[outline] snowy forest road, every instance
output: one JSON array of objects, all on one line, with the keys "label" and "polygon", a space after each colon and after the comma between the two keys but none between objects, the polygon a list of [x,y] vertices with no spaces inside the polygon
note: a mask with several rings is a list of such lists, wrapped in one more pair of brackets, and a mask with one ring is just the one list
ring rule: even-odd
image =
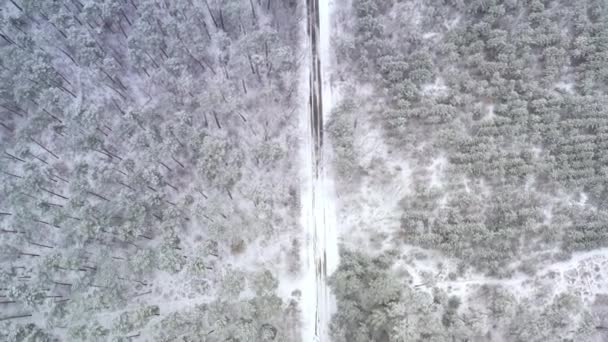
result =
[{"label": "snowy forest road", "polygon": [[307,130],[305,166],[307,170],[307,187],[302,195],[303,211],[303,224],[307,237],[307,253],[308,257],[306,282],[304,290],[304,302],[306,307],[303,311],[304,320],[308,322],[303,331],[303,342],[315,341],[329,342],[328,329],[333,303],[327,283],[327,276],[337,263],[337,241],[335,230],[332,189],[332,182],[329,178],[324,159],[324,143],[323,128],[324,116],[329,108],[329,92],[325,88],[323,62],[327,60],[328,24],[328,0],[307,0],[307,31],[310,62],[308,73],[309,81],[309,93],[307,117]]}]

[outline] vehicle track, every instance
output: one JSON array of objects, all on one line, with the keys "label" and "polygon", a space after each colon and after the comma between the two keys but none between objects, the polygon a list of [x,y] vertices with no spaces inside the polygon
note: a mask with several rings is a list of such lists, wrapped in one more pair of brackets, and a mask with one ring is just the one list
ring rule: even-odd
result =
[{"label": "vehicle track", "polygon": [[323,92],[322,65],[320,49],[320,42],[321,30],[319,0],[307,0],[307,32],[309,40],[310,56],[309,85],[309,111],[310,142],[311,164],[312,172],[310,204],[311,208],[308,228],[311,234],[312,240],[310,255],[312,255],[312,267],[315,273],[314,295],[309,298],[315,300],[314,315],[314,340],[321,342],[329,341],[328,334],[328,325],[330,317],[329,292],[327,284],[327,265],[326,238],[328,230],[326,216],[326,197],[324,192],[325,178],[325,173],[323,153],[324,134],[323,129]]}]

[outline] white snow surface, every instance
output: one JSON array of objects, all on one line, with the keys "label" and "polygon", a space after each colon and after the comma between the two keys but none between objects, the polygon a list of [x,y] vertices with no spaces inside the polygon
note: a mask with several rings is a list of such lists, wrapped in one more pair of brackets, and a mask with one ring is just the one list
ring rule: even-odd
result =
[{"label": "white snow surface", "polygon": [[[303,101],[301,109],[301,136],[306,138],[302,141],[300,158],[302,162],[301,189],[301,198],[302,210],[301,223],[305,235],[302,254],[304,261],[303,275],[301,280],[302,298],[301,304],[303,324],[302,329],[302,341],[306,342],[313,341],[330,341],[329,332],[329,324],[331,316],[335,309],[335,302],[326,281],[326,276],[331,274],[336,268],[338,264],[338,235],[336,221],[334,184],[330,167],[329,159],[324,151],[331,145],[325,141],[321,156],[321,170],[317,178],[314,174],[314,143],[312,139],[310,114],[307,101]],[[330,12],[333,4],[328,1],[320,0],[319,5],[320,34],[319,41],[319,57],[321,61],[322,86],[323,120],[327,122],[333,106],[330,78],[331,71],[330,34]],[[304,68],[302,78],[303,94],[309,93],[308,74],[310,70]]]}]

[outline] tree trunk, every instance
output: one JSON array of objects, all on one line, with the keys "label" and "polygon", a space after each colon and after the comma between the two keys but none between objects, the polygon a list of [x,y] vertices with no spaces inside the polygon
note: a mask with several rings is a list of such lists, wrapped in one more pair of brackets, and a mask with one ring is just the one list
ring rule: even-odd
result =
[{"label": "tree trunk", "polygon": [[42,244],[37,243],[30,241],[27,242],[35,246],[51,249],[55,249],[54,248],[53,246],[50,246]]},{"label": "tree trunk", "polygon": [[26,256],[39,257],[42,255],[32,253],[20,252],[19,251],[19,255]]},{"label": "tree trunk", "polygon": [[4,171],[0,171],[0,172],[9,176],[15,177],[16,178],[20,178],[20,179],[24,177],[20,176],[7,172]]},{"label": "tree trunk", "polygon": [[242,79],[242,85],[245,96],[248,92],[247,91],[247,89],[244,79]]},{"label": "tree trunk", "polygon": [[210,33],[208,29],[205,21],[201,19],[197,16],[197,19],[199,22],[203,27],[206,34],[210,41],[211,40],[212,40]]},{"label": "tree trunk", "polygon": [[159,66],[154,59],[148,52],[144,51],[144,52],[150,59],[155,67],[155,68],[159,68]]},{"label": "tree trunk", "polygon": [[256,68],[254,66],[252,58],[250,54],[248,52],[247,55],[249,63],[252,73],[252,74],[256,74]]},{"label": "tree trunk", "polygon": [[32,156],[32,157],[46,165],[48,165],[48,162],[45,160],[35,155],[30,152],[29,155]]},{"label": "tree trunk", "polygon": [[205,112],[203,112],[204,120],[204,127],[207,128],[208,128],[209,125],[207,116]]},{"label": "tree trunk", "polygon": [[253,2],[252,0],[248,1],[250,2],[252,14],[252,22],[255,26],[256,21],[257,23],[257,18]]},{"label": "tree trunk", "polygon": [[219,120],[217,116],[217,113],[214,111],[211,112],[213,113],[215,120],[216,124],[219,129],[223,129],[222,128],[220,124]]},{"label": "tree trunk", "polygon": [[160,47],[160,50],[165,57],[165,58],[169,58],[169,56],[165,50],[164,48]]},{"label": "tree trunk", "polygon": [[127,99],[127,97],[119,91],[113,87],[107,84],[104,84],[104,85],[112,90],[119,95],[122,99],[126,101]]},{"label": "tree trunk", "polygon": [[52,27],[53,26],[64,38],[65,39],[67,40],[68,38],[68,36],[60,29],[53,23],[49,21]]},{"label": "tree trunk", "polygon": [[40,189],[48,193],[61,198],[67,200],[69,200],[69,198],[62,195],[56,193],[47,189],[40,187]]},{"label": "tree trunk", "polygon": [[15,319],[28,317],[32,317],[32,314],[25,314],[21,315],[17,315],[2,317],[0,317],[0,321],[10,320]]},{"label": "tree trunk", "polygon": [[21,8],[17,3],[16,4],[14,0],[10,0],[10,1],[19,11],[23,12],[22,6]]},{"label": "tree trunk", "polygon": [[88,190],[84,192],[100,199],[104,200],[108,202],[110,202],[110,200],[105,197],[94,192],[88,191]]},{"label": "tree trunk", "polygon": [[0,232],[5,233],[19,234],[23,234],[26,232],[14,230],[2,229],[0,229]]},{"label": "tree trunk", "polygon": [[120,181],[117,181],[117,183],[135,192],[136,190],[132,187]]},{"label": "tree trunk", "polygon": [[59,160],[60,158],[55,154],[47,148],[40,143],[34,139],[30,137],[30,140],[36,144],[38,146],[44,150],[48,153],[50,154],[55,158]]},{"label": "tree trunk", "polygon": [[165,180],[165,184],[172,188],[173,190],[178,191],[178,188],[174,186],[170,183],[166,181]]},{"label": "tree trunk", "polygon": [[50,171],[50,175],[53,177],[57,178],[62,181],[66,183],[69,183],[69,181],[62,177],[51,172]]},{"label": "tree trunk", "polygon": [[119,28],[125,39],[125,40],[129,38],[128,37],[123,27],[122,26],[121,22],[119,20],[118,24]]},{"label": "tree trunk", "polygon": [[219,12],[220,22],[222,29],[222,30],[226,32],[225,26],[224,24],[223,13],[221,8],[220,6]]},{"label": "tree trunk", "polygon": [[10,44],[13,45],[17,45],[13,40],[3,33],[0,33],[0,37]]},{"label": "tree trunk", "polygon": [[111,152],[104,147],[102,147],[102,151],[106,153],[108,155],[114,158],[116,158],[121,161],[124,159],[114,153]]},{"label": "tree trunk", "polygon": [[52,224],[48,222],[37,219],[32,219],[32,221],[46,225],[56,228],[60,228],[61,227]]},{"label": "tree trunk", "polygon": [[214,16],[212,11],[209,5],[207,0],[204,0],[204,2],[206,6],[214,24],[217,29],[219,27],[217,21]]},{"label": "tree trunk", "polygon": [[84,5],[78,0],[71,0],[79,9],[80,11],[83,7],[84,9]]},{"label": "tree trunk", "polygon": [[129,25],[130,27],[132,24],[132,22],[131,22],[126,14],[122,8],[120,10],[122,15],[125,19]]},{"label": "tree trunk", "polygon": [[66,56],[77,66],[79,66],[79,65],[75,59],[66,51],[63,49],[59,47],[56,48],[59,50]]},{"label": "tree trunk", "polygon": [[0,104],[0,107],[3,108],[11,113],[23,118],[24,116],[23,114],[9,107]]},{"label": "tree trunk", "polygon": [[82,219],[75,217],[67,215],[65,215],[66,217],[77,221],[82,221]]},{"label": "tree trunk", "polygon": [[185,169],[185,167],[182,163],[177,160],[172,156],[171,159],[172,157],[173,161],[177,163],[180,167]]},{"label": "tree trunk", "polygon": [[98,127],[96,127],[95,130],[100,132],[100,133],[106,137],[108,137],[108,134],[102,130]]},{"label": "tree trunk", "polygon": [[126,114],[121,108],[118,104],[115,99],[112,98],[112,101],[113,103],[119,111],[123,116]]},{"label": "tree trunk", "polygon": [[164,163],[159,161],[159,165],[160,164],[164,167],[169,171],[172,172],[173,170]]}]

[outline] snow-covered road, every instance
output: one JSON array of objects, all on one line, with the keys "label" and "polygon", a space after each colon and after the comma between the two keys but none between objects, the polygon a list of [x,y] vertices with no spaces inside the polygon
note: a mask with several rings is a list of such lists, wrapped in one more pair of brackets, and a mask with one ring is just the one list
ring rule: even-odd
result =
[{"label": "snow-covered road", "polygon": [[303,341],[329,341],[329,323],[334,306],[334,302],[327,284],[327,277],[337,267],[338,257],[333,182],[324,151],[327,147],[324,143],[323,122],[329,117],[331,106],[331,93],[327,75],[329,70],[329,2],[325,0],[307,0],[307,26],[309,57],[308,84],[309,96],[308,111],[303,111],[302,126],[306,137],[302,155],[305,168],[301,193],[302,213],[302,225],[305,229],[306,239],[305,249],[306,263],[305,275],[302,287],[302,304],[304,324],[303,329]]}]

